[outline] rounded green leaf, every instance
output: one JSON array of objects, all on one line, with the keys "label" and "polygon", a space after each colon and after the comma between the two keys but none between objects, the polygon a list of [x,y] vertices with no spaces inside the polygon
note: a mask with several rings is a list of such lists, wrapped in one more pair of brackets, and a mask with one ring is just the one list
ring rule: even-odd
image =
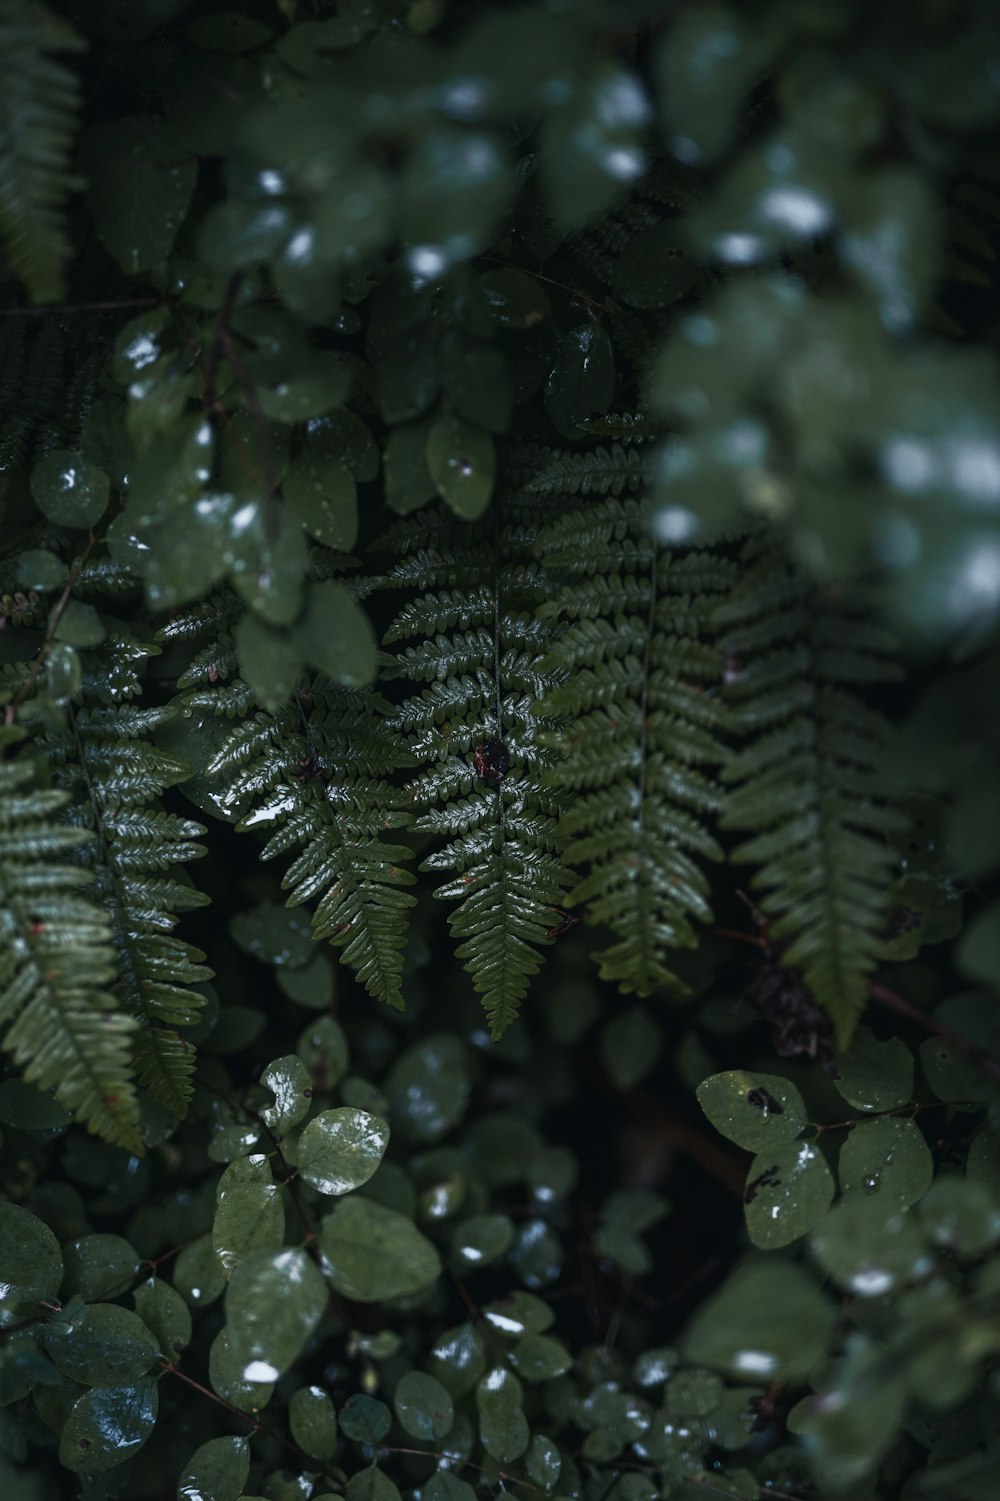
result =
[{"label": "rounded green leaf", "polygon": [[920,1205],[919,1214],[925,1232],[933,1243],[964,1257],[978,1257],[1000,1240],[1000,1206],[997,1202],[995,1183],[992,1192],[985,1184],[955,1176],[941,1176],[933,1184]]},{"label": "rounded green leaf", "polygon": [[554,1320],[555,1315],[548,1303],[532,1294],[518,1290],[485,1306],[482,1313],[486,1321],[495,1332],[510,1338],[519,1338],[524,1335],[542,1333],[550,1327]]},{"label": "rounded green leaf", "polygon": [[454,1418],[454,1409],[452,1397],[445,1387],[433,1377],[418,1371],[408,1371],[397,1384],[393,1400],[396,1415],[401,1425],[411,1437],[430,1442],[440,1440],[450,1431]]},{"label": "rounded green leaf", "polygon": [[836,1058],[838,1073],[834,1080],[835,1086],[844,1099],[858,1108],[870,1111],[883,1111],[904,1105],[913,1099],[914,1058],[910,1050],[900,1038],[896,1037],[880,1043],[869,1028],[860,1025],[854,1032],[850,1049]]},{"label": "rounded green leaf", "polygon": [[340,1416],[340,1428],[351,1439],[361,1444],[376,1445],[388,1435],[392,1422],[392,1415],[385,1403],[364,1394],[353,1394],[343,1406]]},{"label": "rounded green leaf", "polygon": [[373,629],[366,613],[338,582],[328,580],[321,582],[310,582],[307,589],[305,612],[294,633],[297,646],[305,660],[328,675],[336,682],[349,687],[365,687],[374,680],[376,669],[376,644]]},{"label": "rounded green leaf", "polygon": [[61,587],[68,574],[68,567],[53,553],[44,549],[29,549],[19,554],[17,561],[17,581],[24,588],[42,592],[51,591]]},{"label": "rounded green leaf", "polygon": [[275,1060],[264,1069],[260,1081],[275,1095],[275,1104],[261,1110],[261,1117],[272,1130],[286,1132],[307,1114],[312,1102],[313,1090],[312,1076],[303,1060],[294,1052]]},{"label": "rounded green leaf", "polygon": [[314,1187],[324,1194],[341,1195],[361,1186],[371,1178],[380,1164],[389,1141],[389,1127],[382,1118],[359,1109],[341,1107],[322,1112],[307,1123],[299,1139],[297,1158],[299,1173]]},{"label": "rounded green leaf", "polygon": [[345,1489],[346,1501],[400,1501],[400,1493],[394,1482],[374,1464],[352,1475]]},{"label": "rounded green leaf", "polygon": [[879,1198],[853,1195],[842,1200],[825,1218],[811,1236],[811,1248],[822,1266],[846,1291],[863,1298],[881,1297],[931,1270],[933,1259],[913,1216],[903,1212],[886,1212]]},{"label": "rounded green leaf", "polygon": [[89,647],[97,645],[104,640],[106,634],[105,627],[96,609],[91,605],[78,600],[70,599],[60,613],[55,624],[54,637],[60,642],[75,647]]},{"label": "rounded green leaf", "polygon": [[769,1147],[795,1140],[808,1121],[805,1105],[798,1088],[780,1076],[734,1070],[709,1076],[697,1087],[696,1094],[701,1107],[712,1124],[725,1136],[750,1151],[759,1152]]},{"label": "rounded green leaf", "polygon": [[815,1145],[805,1141],[787,1143],[759,1154],[751,1165],[744,1194],[745,1214],[748,1232],[754,1244],[764,1249],[775,1249],[789,1244],[815,1226],[827,1212],[834,1194],[834,1180],[823,1156]]},{"label": "rounded green leaf", "polygon": [[302,1030],[297,1040],[295,1051],[305,1062],[311,1074],[314,1089],[334,1089],[346,1073],[349,1065],[349,1051],[346,1036],[340,1024],[331,1016],[323,1015],[318,1017]]},{"label": "rounded green leaf", "polygon": [[258,1250],[249,1254],[234,1271],[226,1296],[227,1329],[232,1350],[244,1363],[244,1380],[255,1382],[273,1381],[291,1366],[327,1308],[328,1292],[323,1277],[311,1257],[295,1247],[278,1250]]},{"label": "rounded green leaf", "polygon": [[162,1355],[173,1364],[177,1364],[180,1356],[191,1341],[192,1323],[188,1306],[178,1291],[168,1283],[152,1275],[133,1290],[133,1300],[136,1312],[156,1340]]},{"label": "rounded green leaf", "polygon": [[63,1277],[63,1260],[58,1241],[47,1224],[25,1208],[3,1199],[0,1203],[0,1306],[55,1299]]},{"label": "rounded green leaf", "polygon": [[173,1274],[173,1284],[187,1304],[193,1307],[205,1307],[220,1296],[226,1285],[226,1278],[219,1260],[214,1251],[212,1236],[206,1233],[184,1248],[178,1255]]},{"label": "rounded green leaf", "polygon": [[237,623],[234,634],[237,657],[241,673],[251,688],[259,705],[267,709],[275,710],[288,700],[296,687],[303,670],[303,653],[299,642],[294,633],[286,628],[270,624],[251,611],[247,611]]},{"label": "rounded green leaf", "polygon": [[353,475],[338,458],[323,453],[306,450],[293,461],[283,482],[285,500],[304,529],[321,544],[348,553],[357,541],[358,519],[357,491]]},{"label": "rounded green leaf", "polygon": [[320,1386],[313,1385],[308,1387],[301,1387],[294,1392],[289,1403],[289,1422],[293,1439],[306,1454],[325,1465],[335,1455],[338,1427],[335,1409],[327,1392]]},{"label": "rounded green leaf", "polygon": [[273,1181],[269,1160],[263,1153],[259,1153],[233,1160],[224,1171],[217,1187],[217,1208],[212,1231],[212,1243],[224,1274],[228,1279],[244,1257],[259,1249],[280,1246],[284,1232],[284,1207],[281,1189]]},{"label": "rounded green leaf", "polygon": [[600,1046],[601,1058],[616,1089],[625,1090],[632,1088],[655,1066],[662,1048],[663,1040],[662,1031],[643,1006],[637,1004],[612,1017],[602,1030]]},{"label": "rounded green leaf", "polygon": [[253,1364],[246,1361],[241,1352],[234,1350],[228,1329],[225,1325],[216,1335],[210,1346],[208,1364],[209,1378],[212,1388],[220,1398],[247,1413],[257,1413],[270,1402],[275,1386],[275,1380],[249,1380],[245,1374],[246,1369],[253,1369]]},{"label": "rounded green leaf", "polygon": [[91,529],[99,521],[107,506],[110,492],[108,477],[104,472],[72,451],[56,449],[48,453],[33,469],[31,479],[31,492],[36,505],[48,519],[58,525],[81,529]]},{"label": "rounded green leaf", "polygon": [[479,1430],[481,1442],[488,1455],[501,1464],[508,1464],[520,1457],[526,1450],[530,1439],[530,1430],[523,1408],[523,1390],[516,1376],[504,1366],[495,1366],[480,1379],[476,1387],[476,1401],[479,1414]]},{"label": "rounded green leaf", "polygon": [[121,1236],[101,1233],[82,1237],[68,1244],[64,1250],[65,1277],[63,1291],[65,1295],[77,1294],[90,1303],[127,1293],[140,1265],[140,1258],[132,1245]]},{"label": "rounded green leaf", "polygon": [[450,1470],[440,1469],[423,1485],[423,1496],[426,1501],[476,1501],[476,1491],[468,1482],[461,1479]]},{"label": "rounded green leaf", "polygon": [[841,1147],[838,1163],[840,1186],[844,1194],[878,1195],[890,1205],[904,1210],[922,1198],[931,1184],[935,1166],[925,1139],[913,1120],[890,1117],[876,1120],[860,1122],[852,1129]]},{"label": "rounded green leaf", "polygon": [[837,1309],[804,1270],[783,1260],[757,1259],[740,1266],[696,1312],[685,1333],[682,1350],[687,1360],[718,1370],[736,1381],[754,1383],[801,1379],[826,1355]]},{"label": "rounded green leaf", "polygon": [[435,423],[428,434],[426,452],[427,466],[437,493],[458,516],[465,520],[475,520],[485,512],[491,500],[495,480],[496,460],[494,440],[488,433],[466,421],[449,415]]},{"label": "rounded green leaf", "polygon": [[486,1343],[478,1328],[471,1322],[445,1331],[434,1343],[430,1352],[430,1360],[436,1377],[458,1398],[472,1390],[486,1366]]},{"label": "rounded green leaf", "polygon": [[435,497],[436,486],[429,467],[427,453],[430,425],[426,422],[394,425],[389,435],[384,453],[385,490],[387,506],[398,515],[405,515],[421,507]]},{"label": "rounded green leaf", "polygon": [[384,1086],[392,1111],[393,1128],[404,1138],[422,1143],[431,1143],[445,1135],[463,1116],[468,1106],[472,1087],[468,1051],[461,1039],[452,1032],[436,1033],[404,1051],[393,1064]]},{"label": "rounded green leaf", "polygon": [[524,1457],[525,1468],[529,1477],[546,1491],[550,1491],[554,1488],[559,1477],[562,1462],[558,1448],[552,1440],[543,1434],[534,1434]]},{"label": "rounded green leaf", "polygon": [[459,1265],[469,1269],[488,1264],[504,1254],[513,1242],[515,1231],[512,1221],[508,1215],[492,1213],[475,1215],[463,1220],[454,1227],[451,1239],[451,1250]]},{"label": "rounded green leaf", "polygon": [[433,1281],[440,1273],[440,1259],[432,1243],[403,1215],[361,1198],[352,1197],[344,1200],[323,1220],[320,1241],[323,1257],[333,1286],[346,1297],[363,1302],[373,1302],[417,1292]]},{"label": "rounded green leaf", "polygon": [[154,1428],[158,1409],[158,1387],[155,1379],[147,1378],[137,1382],[91,1390],[79,1397],[70,1410],[61,1434],[59,1449],[59,1462],[72,1472],[83,1474],[98,1473],[122,1464],[140,1449]]},{"label": "rounded green leaf", "polygon": [[571,1355],[559,1341],[543,1334],[526,1334],[512,1349],[509,1358],[519,1375],[527,1380],[539,1381],[551,1379],[564,1374],[572,1368],[573,1362]]},{"label": "rounded green leaf", "polygon": [[177,1488],[178,1501],[239,1501],[249,1475],[250,1453],[248,1441],[243,1437],[227,1436],[209,1440],[197,1448],[183,1469]]},{"label": "rounded green leaf", "polygon": [[547,378],[544,391],[545,408],[557,431],[566,436],[579,438],[582,434],[579,424],[596,415],[603,416],[613,400],[615,384],[615,357],[609,336],[598,323],[585,323],[570,331],[560,339],[554,364]]},{"label": "rounded green leaf", "polygon": [[55,1318],[44,1327],[43,1342],[47,1352],[59,1370],[71,1379],[92,1387],[111,1387],[136,1382],[156,1361],[160,1353],[157,1342],[151,1332],[136,1314],[114,1304],[100,1303],[87,1306],[81,1318],[72,1320]]},{"label": "rounded green leaf", "polygon": [[97,234],[122,271],[129,277],[159,267],[168,255],[187,212],[195,183],[197,166],[193,156],[175,145],[164,119],[150,114],[115,120],[114,125],[96,125],[87,132],[83,145],[84,168],[89,180],[89,204]]}]

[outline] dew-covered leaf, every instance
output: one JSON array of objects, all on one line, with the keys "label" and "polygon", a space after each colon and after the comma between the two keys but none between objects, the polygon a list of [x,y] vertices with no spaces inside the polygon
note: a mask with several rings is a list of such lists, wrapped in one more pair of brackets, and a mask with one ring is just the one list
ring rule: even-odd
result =
[{"label": "dew-covered leaf", "polygon": [[81,1474],[92,1474],[109,1470],[131,1458],[144,1444],[154,1428],[158,1409],[158,1385],[152,1377],[130,1383],[90,1390],[79,1397],[68,1414],[59,1442],[59,1462],[70,1471]]},{"label": "dew-covered leaf", "polygon": [[177,1487],[178,1501],[239,1501],[249,1474],[250,1452],[248,1441],[243,1437],[227,1436],[210,1439],[197,1448],[184,1467]]},{"label": "dew-covered leaf", "polygon": [[256,1250],[247,1255],[233,1273],[226,1295],[227,1330],[234,1354],[244,1361],[244,1378],[249,1381],[273,1381],[291,1366],[327,1308],[328,1298],[327,1286],[314,1260],[305,1252],[292,1246],[277,1250]]},{"label": "dew-covered leaf", "polygon": [[413,1438],[435,1443],[450,1431],[454,1417],[453,1399],[447,1389],[435,1378],[419,1371],[410,1371],[402,1376],[396,1387],[393,1400],[397,1417],[401,1425]]},{"label": "dew-covered leaf", "polygon": [[374,1302],[416,1292],[433,1282],[440,1272],[440,1260],[434,1246],[404,1215],[365,1199],[350,1197],[341,1202],[322,1222],[320,1241],[323,1258],[333,1286],[346,1297],[363,1302]]},{"label": "dew-covered leaf", "polygon": [[808,1120],[804,1102],[797,1087],[779,1076],[733,1070],[708,1077],[698,1087],[696,1093],[701,1108],[717,1130],[747,1150],[759,1152],[771,1146],[795,1140]]},{"label": "dew-covered leaf", "polygon": [[341,1107],[322,1112],[307,1123],[299,1140],[297,1158],[300,1175],[323,1194],[341,1195],[361,1186],[371,1178],[380,1164],[389,1140],[389,1128],[384,1120],[363,1110]]}]

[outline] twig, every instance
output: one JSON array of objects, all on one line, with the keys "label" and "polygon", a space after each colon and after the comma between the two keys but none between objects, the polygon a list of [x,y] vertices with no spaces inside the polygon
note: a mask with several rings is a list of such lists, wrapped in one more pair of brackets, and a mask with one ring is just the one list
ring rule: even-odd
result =
[{"label": "twig", "polygon": [[13,723],[18,710],[27,699],[41,671],[53,642],[59,623],[69,601],[71,593],[97,540],[95,536],[91,535],[86,547],[70,572],[60,597],[52,609],[44,637],[26,679],[7,705],[5,712],[5,724],[9,726]]}]

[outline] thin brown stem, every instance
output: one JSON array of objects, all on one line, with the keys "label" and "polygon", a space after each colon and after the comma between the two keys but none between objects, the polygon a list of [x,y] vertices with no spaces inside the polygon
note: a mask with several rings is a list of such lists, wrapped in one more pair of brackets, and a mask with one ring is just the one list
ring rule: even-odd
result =
[{"label": "thin brown stem", "polygon": [[870,980],[867,986],[872,998],[945,1041],[966,1057],[990,1078],[1000,1080],[1000,1062],[983,1049],[936,1018],[923,1011],[905,998],[879,982]]},{"label": "thin brown stem", "polygon": [[25,681],[11,699],[5,709],[5,725],[12,725],[18,710],[29,696],[46,661],[62,616],[70,600],[71,593],[96,542],[96,537],[91,535],[86,547],[70,572],[60,597],[52,609],[44,637]]}]

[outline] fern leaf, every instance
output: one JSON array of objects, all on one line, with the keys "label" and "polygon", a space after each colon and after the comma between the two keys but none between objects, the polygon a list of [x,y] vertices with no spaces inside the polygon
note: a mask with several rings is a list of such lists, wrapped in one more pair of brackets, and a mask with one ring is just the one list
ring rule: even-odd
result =
[{"label": "fern leaf", "polygon": [[64,269],[71,254],[65,229],[63,206],[67,193],[80,185],[69,169],[78,116],[79,92],[76,76],[50,54],[82,49],[83,43],[71,26],[31,0],[0,0],[0,54],[4,59],[4,86],[0,94],[0,233],[10,265],[25,284],[34,302],[56,301],[63,293]]},{"label": "fern leaf", "polygon": [[[116,958],[114,984],[119,999],[138,1026],[134,1062],[139,1082],[168,1110],[183,1117],[192,1092],[195,1049],[176,1029],[197,1023],[204,998],[193,988],[211,977],[202,953],[173,934],[180,914],[206,904],[208,899],[192,885],[169,874],[177,867],[205,853],[197,839],[206,832],[202,825],[164,810],[161,800],[164,790],[186,778],[187,766],[158,748],[152,736],[159,725],[176,713],[172,708],[144,709],[126,702],[139,686],[135,668],[149,657],[151,649],[134,642],[120,629],[108,648],[92,655],[84,685],[82,706],[70,709],[66,731],[50,733],[42,743],[56,784],[73,798],[66,816],[93,836],[82,853],[95,878],[94,892],[108,914]],[[110,696],[112,705],[95,701]]]},{"label": "fern leaf", "polygon": [[650,476],[650,457],[633,448],[626,449],[616,442],[611,449],[599,448],[581,453],[570,452],[556,455],[527,482],[525,489],[531,495],[576,495],[605,494],[620,495],[624,491],[635,492],[647,482]]},{"label": "fern leaf", "polygon": [[587,921],[608,926],[619,940],[598,956],[604,976],[641,995],[680,985],[669,966],[670,950],[696,945],[693,920],[710,918],[704,861],[722,858],[710,825],[720,801],[715,771],[724,759],[723,711],[718,692],[720,658],[709,627],[712,612],[732,582],[732,568],[725,560],[696,551],[683,556],[660,549],[652,535],[648,505],[635,501],[607,501],[552,526],[541,540],[546,562],[568,579],[540,613],[568,623],[543,665],[564,678],[548,699],[549,712],[566,716],[569,725],[554,741],[564,756],[547,776],[569,802],[557,829],[566,862],[581,872],[569,902],[586,906]]},{"label": "fern leaf", "polygon": [[867,997],[867,980],[881,951],[888,898],[898,860],[894,842],[906,823],[889,798],[878,769],[887,731],[885,720],[864,702],[863,691],[896,675],[889,637],[866,615],[862,601],[834,591],[821,592],[767,541],[755,538],[747,546],[739,589],[718,611],[715,624],[722,630],[733,726],[744,742],[725,767],[724,777],[730,786],[722,825],[751,835],[733,851],[732,859],[757,866],[753,882],[774,938],[784,942],[783,963],[798,969],[834,1023],[840,1045],[845,1047]]},{"label": "fern leaf", "polygon": [[70,798],[57,789],[37,789],[29,762],[0,761],[0,1028],[5,1030],[4,1044],[28,1080],[50,1090],[90,1130],[139,1154],[143,1151],[130,1061],[136,1030],[135,1021],[117,1008],[113,992],[114,962],[111,926],[95,897],[93,878],[78,863],[79,854],[91,844],[91,835],[60,822]]},{"label": "fern leaf", "polygon": [[[525,558],[530,531],[520,505],[500,498],[491,517],[472,528],[442,517],[394,529],[394,541],[403,556],[382,583],[398,587],[417,582],[421,592],[398,611],[384,642],[409,641],[386,674],[425,686],[400,703],[391,722],[422,769],[408,783],[407,798],[419,811],[412,830],[442,842],[424,861],[421,869],[453,873],[435,895],[457,904],[448,919],[496,1039],[514,1019],[538,968],[565,882],[554,842],[559,798],[541,775],[554,758],[541,742],[540,731],[553,727],[543,703],[556,678],[538,668],[551,634],[532,613],[543,593],[541,572]],[[474,768],[476,750],[497,741],[510,764],[482,778]]]},{"label": "fern leaf", "polygon": [[400,794],[385,780],[406,758],[385,725],[386,705],[372,693],[344,689],[318,677],[301,688],[294,702],[278,712],[260,711],[233,730],[208,770],[232,780],[231,799],[250,797],[250,809],[236,827],[268,834],[261,859],[295,853],[283,879],[290,906],[314,901],[313,934],[343,950],[341,959],[353,968],[370,995],[402,1010],[403,952],[407,935],[407,910],[415,900],[406,889],[416,878],[402,866],[411,856],[407,848],[384,841],[385,831],[406,825],[410,816],[400,808]]}]

